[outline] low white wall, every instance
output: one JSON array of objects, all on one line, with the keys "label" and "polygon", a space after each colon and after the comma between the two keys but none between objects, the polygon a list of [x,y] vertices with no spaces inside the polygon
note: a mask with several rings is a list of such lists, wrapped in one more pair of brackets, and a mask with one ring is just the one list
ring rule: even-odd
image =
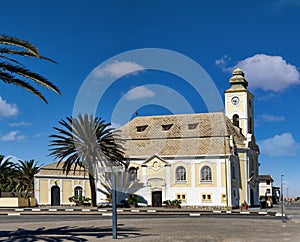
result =
[{"label": "low white wall", "polygon": [[28,199],[23,198],[19,197],[3,197],[1,198],[0,199],[0,207],[26,207],[30,204],[28,204]]}]

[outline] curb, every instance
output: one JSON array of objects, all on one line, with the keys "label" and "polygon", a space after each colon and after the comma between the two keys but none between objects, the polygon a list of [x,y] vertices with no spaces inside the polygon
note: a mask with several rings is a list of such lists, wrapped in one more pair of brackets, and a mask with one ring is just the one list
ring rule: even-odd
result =
[{"label": "curb", "polygon": [[[186,209],[176,209],[154,208],[117,208],[117,214],[120,215],[164,215],[185,215],[189,216],[212,215],[216,216],[221,215],[244,215],[267,216],[279,216],[277,212],[267,211],[245,211],[223,210],[208,210]],[[112,208],[5,208],[0,208],[0,215],[16,216],[25,215],[80,215],[94,215],[111,216],[112,212]]]}]

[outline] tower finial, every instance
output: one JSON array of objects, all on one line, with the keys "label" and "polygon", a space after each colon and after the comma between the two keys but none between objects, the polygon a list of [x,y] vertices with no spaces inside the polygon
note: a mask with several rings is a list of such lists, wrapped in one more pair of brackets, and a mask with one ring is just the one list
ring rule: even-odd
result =
[{"label": "tower finial", "polygon": [[248,85],[248,84],[247,80],[244,77],[244,73],[240,68],[236,68],[233,72],[229,82],[230,82],[231,85],[235,85],[240,84],[244,86],[246,89]]}]

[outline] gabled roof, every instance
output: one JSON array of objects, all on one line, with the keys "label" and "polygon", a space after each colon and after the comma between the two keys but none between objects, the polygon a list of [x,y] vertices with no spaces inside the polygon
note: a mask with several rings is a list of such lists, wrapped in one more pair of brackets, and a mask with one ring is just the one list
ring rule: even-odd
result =
[{"label": "gabled roof", "polygon": [[169,163],[162,158],[156,155],[154,155],[152,156],[147,159],[145,159],[147,160],[143,162],[144,165],[148,163],[154,159],[156,158],[160,161],[165,164],[167,164]]},{"label": "gabled roof", "polygon": [[271,175],[260,175],[258,176],[259,180],[263,181],[264,180],[271,180],[273,183],[274,181]]},{"label": "gabled roof", "polygon": [[[136,117],[121,128],[121,138],[126,141],[124,145],[126,157],[133,156],[151,156],[155,154],[162,156],[195,155],[218,154],[224,154],[225,149],[224,144],[224,137],[226,137],[226,150],[227,154],[230,153],[229,135],[233,137],[235,143],[243,145],[246,139],[241,133],[239,128],[235,127],[227,117],[221,112],[219,113],[182,114],[178,115],[146,116]],[[144,126],[148,125],[142,132],[138,127]],[[166,125],[172,125],[168,130],[165,130]]]},{"label": "gabled roof", "polygon": [[[40,171],[34,176],[42,176],[53,175],[62,176],[66,176],[66,174],[63,170],[63,163],[62,161],[59,165],[58,162],[55,162],[44,166],[40,168]],[[67,176],[84,176],[88,177],[88,172],[83,170],[85,169],[78,166],[76,167],[76,171],[74,172],[75,165],[73,164],[71,167],[70,171]]]}]

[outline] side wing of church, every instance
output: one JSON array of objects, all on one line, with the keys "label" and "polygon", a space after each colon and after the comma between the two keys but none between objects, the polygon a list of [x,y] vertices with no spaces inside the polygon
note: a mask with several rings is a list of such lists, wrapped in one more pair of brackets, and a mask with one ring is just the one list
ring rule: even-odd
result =
[{"label": "side wing of church", "polygon": [[[130,194],[135,194],[142,198],[143,202],[151,206],[162,206],[163,201],[168,200],[180,199],[183,206],[209,206],[236,207],[245,201],[250,205],[259,205],[258,178],[258,171],[259,165],[258,161],[259,149],[255,142],[254,131],[254,123],[253,96],[247,89],[248,84],[244,77],[244,73],[240,69],[236,69],[230,80],[231,87],[225,91],[225,113],[210,113],[152,116],[136,117],[120,128],[121,132],[121,138],[126,141],[124,146],[126,159],[131,163],[125,175],[122,171],[117,172],[117,198],[119,202]],[[98,192],[98,200],[106,198],[105,192]],[[104,191],[103,186],[98,182],[98,191]]]}]

